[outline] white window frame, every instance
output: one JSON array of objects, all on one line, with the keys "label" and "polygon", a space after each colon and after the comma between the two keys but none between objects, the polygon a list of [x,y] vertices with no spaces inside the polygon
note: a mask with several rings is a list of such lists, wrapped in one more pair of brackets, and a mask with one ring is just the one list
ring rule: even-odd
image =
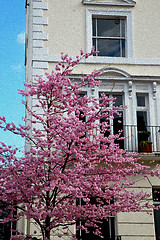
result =
[{"label": "white window frame", "polygon": [[92,61],[95,60],[95,63],[98,59],[98,62],[105,62],[107,58],[108,59],[112,60],[113,58],[113,63],[115,59],[120,59],[120,62],[122,59],[129,58],[133,58],[133,46],[132,27],[132,12],[130,11],[115,11],[95,9],[86,9],[86,52],[90,52],[91,49],[93,44],[92,43],[92,35],[93,37],[92,28],[92,18],[95,17],[101,17],[103,16],[105,18],[110,17],[124,17],[126,20],[125,37],[126,41],[125,46],[126,46],[125,53],[125,57],[118,57],[92,56],[88,59],[91,60],[92,58]]},{"label": "white window frame", "polygon": [[[136,98],[136,116],[138,111],[143,111],[147,113],[147,126],[150,126],[149,111],[149,94],[145,93],[138,93],[137,91]],[[138,96],[144,96],[145,98],[145,106],[138,106],[137,97]],[[137,124],[138,126],[138,123]]]}]

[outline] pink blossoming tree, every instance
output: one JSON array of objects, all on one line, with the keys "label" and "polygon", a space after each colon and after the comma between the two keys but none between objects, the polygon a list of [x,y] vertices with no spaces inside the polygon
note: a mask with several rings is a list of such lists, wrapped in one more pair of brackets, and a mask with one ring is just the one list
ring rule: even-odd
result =
[{"label": "pink blossoming tree", "polygon": [[[104,95],[97,99],[81,94],[83,88],[91,88],[95,86],[99,86],[100,82],[95,80],[101,73],[95,71],[89,75],[80,78],[77,82],[70,77],[74,68],[80,62],[81,58],[85,58],[94,53],[85,54],[81,51],[80,57],[76,56],[76,61],[70,58],[66,55],[62,54],[62,60],[51,74],[47,74],[45,79],[38,76],[35,83],[25,83],[26,90],[19,90],[19,93],[28,98],[34,98],[37,102],[34,109],[27,106],[26,111],[28,111],[24,126],[17,126],[13,123],[7,123],[5,118],[1,117],[0,127],[13,133],[18,134],[25,138],[29,149],[26,149],[25,155],[22,159],[17,159],[16,154],[17,149],[15,149],[2,143],[0,147],[1,172],[0,187],[0,201],[7,204],[10,211],[8,218],[4,221],[16,221],[24,216],[28,219],[30,219],[39,227],[41,235],[41,239],[54,239],[51,232],[59,228],[64,233],[58,234],[59,238],[70,234],[69,227],[81,221],[77,228],[87,231],[91,227],[95,228],[94,234],[101,236],[99,225],[99,221],[106,219],[112,214],[113,216],[120,212],[140,211],[144,206],[148,206],[147,199],[148,195],[142,192],[137,193],[128,189],[133,183],[129,177],[140,175],[146,176],[149,174],[159,176],[158,172],[152,172],[145,166],[138,163],[138,158],[122,149],[114,142],[121,137],[121,130],[119,134],[113,135],[110,130],[110,120],[118,109],[117,107],[108,108],[108,104],[113,100]],[[12,238],[17,239],[24,239],[23,235],[18,233]],[[84,205],[76,204],[78,199],[83,200]],[[36,239],[36,233],[33,235],[25,239]],[[103,135],[108,131],[107,138]],[[71,238],[76,239],[74,233]],[[100,121],[100,119],[105,119],[105,121]],[[94,202],[90,199],[96,199]],[[10,214],[16,211],[16,214]]]}]

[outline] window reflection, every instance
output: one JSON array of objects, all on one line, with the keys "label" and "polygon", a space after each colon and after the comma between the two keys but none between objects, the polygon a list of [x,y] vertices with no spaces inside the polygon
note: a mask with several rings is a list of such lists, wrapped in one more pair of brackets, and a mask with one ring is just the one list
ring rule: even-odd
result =
[{"label": "window reflection", "polygon": [[138,131],[146,131],[147,129],[147,112],[145,111],[137,111],[137,125]]},{"label": "window reflection", "polygon": [[145,96],[137,96],[137,106],[141,106],[145,107]]},{"label": "window reflection", "polygon": [[114,106],[119,106],[117,107],[122,106],[123,102],[122,101],[122,95],[117,95],[113,94],[113,97],[117,99],[114,100],[115,105],[114,103]]},{"label": "window reflection", "polygon": [[93,36],[92,41],[93,39],[93,47],[94,45],[96,51],[100,51],[97,54],[97,56],[119,57],[125,57],[125,19],[118,18],[112,19],[93,18],[92,26]]},{"label": "window reflection", "polygon": [[113,19],[97,19],[97,36],[114,37],[119,37],[120,35],[120,21],[118,18],[117,20]]},{"label": "window reflection", "polygon": [[[115,113],[113,114],[114,118],[113,120],[108,121],[108,125],[109,123],[111,126],[111,131],[107,131],[107,129],[104,133],[104,136],[107,137],[108,137],[111,132],[114,134],[119,134],[119,131],[122,130],[123,130],[123,123],[124,125],[123,118],[123,111],[121,108],[118,112],[118,114]],[[114,102],[114,106],[119,107],[123,105],[123,95],[117,94],[109,94],[105,93],[105,95],[111,98],[112,97],[116,98],[115,99]],[[115,143],[118,144],[121,149],[124,149],[124,140],[115,140]],[[100,119],[100,122],[103,126],[103,122],[106,122],[106,118],[104,117]],[[107,108],[112,107],[112,102],[111,105],[106,105]],[[122,132],[120,136],[120,137],[124,137],[124,133]],[[99,97],[100,97],[102,93],[99,93]],[[100,104],[104,101],[100,100]]]}]

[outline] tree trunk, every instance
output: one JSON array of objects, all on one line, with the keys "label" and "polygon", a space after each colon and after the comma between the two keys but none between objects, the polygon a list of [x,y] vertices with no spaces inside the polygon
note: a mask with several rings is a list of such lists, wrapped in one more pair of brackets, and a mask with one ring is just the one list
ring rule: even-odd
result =
[{"label": "tree trunk", "polygon": [[48,232],[46,229],[45,234],[45,238],[47,238],[47,240],[50,240],[50,229]]},{"label": "tree trunk", "polygon": [[47,240],[50,240],[50,218],[48,215],[46,218],[46,225],[45,234],[45,238],[47,238]]}]

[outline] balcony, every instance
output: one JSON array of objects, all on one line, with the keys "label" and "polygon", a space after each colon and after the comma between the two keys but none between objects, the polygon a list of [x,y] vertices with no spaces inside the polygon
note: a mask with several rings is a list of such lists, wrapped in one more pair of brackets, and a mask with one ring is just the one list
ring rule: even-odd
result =
[{"label": "balcony", "polygon": [[[124,140],[118,141],[120,147],[126,149],[127,152],[137,152],[143,155],[153,155],[160,156],[160,126],[145,126],[145,128],[141,129],[135,125],[123,125],[123,135],[125,138]],[[143,146],[150,144],[150,148],[148,148],[148,150],[144,147],[144,149],[142,149],[142,144]],[[144,138],[144,134],[147,133],[149,135]]]}]

